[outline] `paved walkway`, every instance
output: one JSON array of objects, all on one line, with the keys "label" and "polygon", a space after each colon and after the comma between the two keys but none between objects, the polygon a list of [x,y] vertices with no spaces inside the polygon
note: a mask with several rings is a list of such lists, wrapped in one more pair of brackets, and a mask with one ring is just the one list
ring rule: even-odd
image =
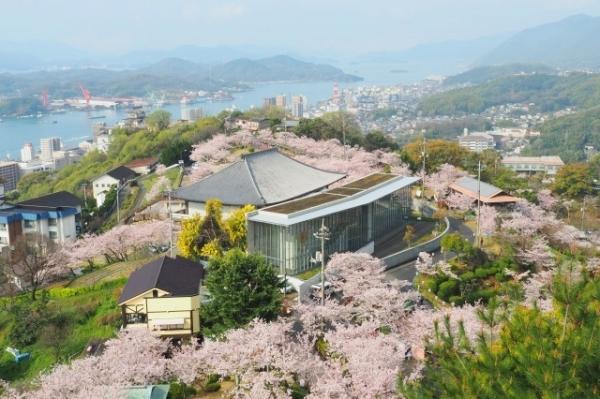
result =
[{"label": "paved walkway", "polygon": [[[375,244],[375,248],[373,256],[383,258],[389,255],[402,251],[408,247],[407,243],[403,239],[405,231],[405,227],[403,226],[392,234]],[[413,243],[425,236],[431,234],[435,226],[436,222],[422,221],[411,221],[411,225],[415,228],[415,235],[414,233]]]},{"label": "paved walkway", "polygon": [[[384,273],[387,280],[406,280],[412,282],[416,276],[415,261],[411,261],[388,270]],[[456,232],[471,242],[474,242],[474,234],[462,221],[453,218],[449,218],[450,224],[450,233]],[[452,253],[442,254],[439,250],[434,253],[434,262],[450,258],[454,256]]]}]

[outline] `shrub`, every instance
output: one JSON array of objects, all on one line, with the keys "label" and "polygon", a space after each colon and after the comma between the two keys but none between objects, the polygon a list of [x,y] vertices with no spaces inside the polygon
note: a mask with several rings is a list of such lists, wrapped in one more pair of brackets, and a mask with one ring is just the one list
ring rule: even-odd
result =
[{"label": "shrub", "polygon": [[452,303],[455,305],[459,306],[464,304],[465,303],[465,299],[463,297],[454,295],[449,298],[448,302]]},{"label": "shrub", "polygon": [[195,388],[187,385],[183,383],[171,383],[169,393],[167,397],[169,399],[185,399],[189,398],[197,393]]},{"label": "shrub", "polygon": [[121,324],[121,316],[120,312],[110,312],[112,313],[105,314],[99,317],[98,320],[99,324],[117,327]]},{"label": "shrub", "polygon": [[465,282],[468,282],[476,278],[475,274],[473,272],[469,271],[460,275],[461,280]]},{"label": "shrub", "polygon": [[480,267],[475,270],[475,276],[481,279],[484,279],[496,273],[496,270],[493,268],[488,268]]},{"label": "shrub", "polygon": [[438,289],[438,284],[435,279],[431,278],[427,278],[424,282],[424,287],[425,289],[435,293]]},{"label": "shrub", "polygon": [[451,296],[459,294],[459,283],[455,280],[449,280],[440,284],[437,294],[437,296],[447,302]]}]

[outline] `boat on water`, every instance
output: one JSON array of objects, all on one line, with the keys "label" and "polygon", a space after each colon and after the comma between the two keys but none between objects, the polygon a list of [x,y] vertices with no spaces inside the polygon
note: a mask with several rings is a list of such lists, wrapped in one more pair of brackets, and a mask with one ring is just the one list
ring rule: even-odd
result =
[{"label": "boat on water", "polygon": [[88,119],[102,119],[107,117],[104,115],[96,115],[94,116],[88,116]]}]

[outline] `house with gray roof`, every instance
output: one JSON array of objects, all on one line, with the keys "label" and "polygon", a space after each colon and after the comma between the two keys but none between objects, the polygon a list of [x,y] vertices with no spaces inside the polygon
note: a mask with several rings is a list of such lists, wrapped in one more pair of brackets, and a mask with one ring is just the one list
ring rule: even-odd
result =
[{"label": "house with gray roof", "polygon": [[163,256],[146,264],[132,273],[118,300],[119,305],[122,311],[123,325],[127,328],[147,328],[153,333],[160,336],[178,336],[194,334],[200,331],[199,311],[201,302],[200,295],[200,288],[205,274],[205,265],[178,256],[174,258]]},{"label": "house with gray roof", "polygon": [[203,214],[206,201],[213,199],[219,199],[223,204],[223,212],[226,214],[244,205],[249,204],[261,208],[308,195],[322,190],[345,177],[344,174],[322,170],[295,160],[281,153],[276,148],[264,151],[256,152],[243,155],[241,159],[216,173],[188,186],[178,189],[173,195],[174,199],[179,199],[185,203],[184,215]]}]

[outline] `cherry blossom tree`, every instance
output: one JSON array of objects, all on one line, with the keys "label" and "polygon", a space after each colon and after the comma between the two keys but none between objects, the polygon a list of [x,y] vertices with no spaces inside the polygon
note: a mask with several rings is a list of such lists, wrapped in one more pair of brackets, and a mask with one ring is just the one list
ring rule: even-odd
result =
[{"label": "cherry blossom tree", "polygon": [[554,210],[558,203],[558,200],[552,195],[551,191],[547,189],[543,189],[538,192],[537,195],[539,206],[543,209],[547,211]]},{"label": "cherry blossom tree", "polygon": [[82,263],[88,263],[92,267],[97,259],[102,257],[108,262],[123,261],[127,259],[128,255],[151,244],[160,244],[168,242],[170,238],[170,224],[166,221],[154,221],[150,222],[144,222],[126,225],[120,225],[100,235],[86,235],[77,240],[67,243],[67,252],[70,265],[79,265]]},{"label": "cherry blossom tree", "polygon": [[486,236],[490,236],[496,231],[498,223],[498,212],[493,206],[483,205],[480,208],[479,216],[481,233]]},{"label": "cherry blossom tree", "polygon": [[[196,145],[190,157],[196,163],[192,169],[191,180],[194,181],[213,173],[221,167],[237,160],[246,149],[263,150],[270,148],[278,148],[283,152],[299,161],[318,168],[348,174],[348,180],[353,180],[374,172],[382,170],[385,165],[389,166],[392,172],[403,175],[410,175],[409,169],[402,163],[396,154],[379,150],[370,152],[358,147],[345,147],[336,139],[318,141],[305,137],[299,137],[292,133],[284,132],[273,134],[269,131],[261,131],[254,133],[246,131],[239,131],[228,136],[224,135],[217,135],[206,142]],[[242,151],[233,151],[238,149]]]},{"label": "cherry blossom tree", "polygon": [[445,201],[447,205],[450,209],[455,209],[461,211],[467,211],[471,209],[473,205],[474,201],[473,199],[463,194],[459,193],[453,192],[446,197]]},{"label": "cherry blossom tree", "polygon": [[460,170],[454,166],[449,164],[442,164],[438,171],[426,177],[424,183],[426,188],[433,192],[436,199],[442,199],[447,196],[450,185],[459,178],[466,175],[465,172]]},{"label": "cherry blossom tree", "polygon": [[435,274],[435,270],[433,266],[433,258],[432,254],[425,252],[420,252],[415,263],[415,268],[419,274]]}]

